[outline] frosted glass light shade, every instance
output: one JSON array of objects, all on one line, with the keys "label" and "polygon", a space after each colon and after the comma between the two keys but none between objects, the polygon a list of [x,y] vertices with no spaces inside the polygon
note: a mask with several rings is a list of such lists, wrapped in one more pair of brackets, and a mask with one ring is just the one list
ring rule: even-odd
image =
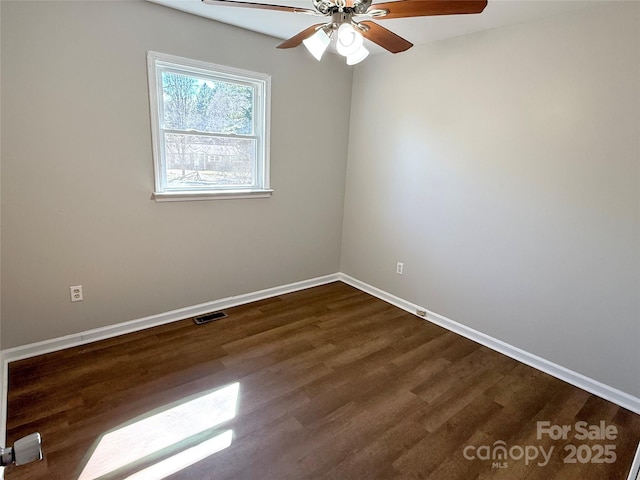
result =
[{"label": "frosted glass light shade", "polygon": [[303,39],[303,43],[310,53],[319,61],[326,50],[330,43],[330,39],[323,29],[320,29],[310,37],[304,40]]},{"label": "frosted glass light shade", "polygon": [[346,57],[355,53],[363,44],[363,36],[353,28],[353,26],[347,23],[343,23],[338,29],[336,48],[338,53]]},{"label": "frosted glass light shade", "polygon": [[347,56],[346,63],[349,65],[354,65],[360,62],[366,58],[368,56],[369,52],[362,44],[359,49],[354,53],[350,55]]}]

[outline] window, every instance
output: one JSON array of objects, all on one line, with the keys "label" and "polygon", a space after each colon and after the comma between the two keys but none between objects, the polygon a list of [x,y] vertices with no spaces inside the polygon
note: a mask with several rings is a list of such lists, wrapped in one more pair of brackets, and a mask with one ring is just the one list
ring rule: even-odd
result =
[{"label": "window", "polygon": [[269,115],[270,77],[266,75],[150,51],[148,57],[149,89],[151,113],[155,184],[154,198],[158,201],[175,200],[197,200],[219,198],[267,197],[272,191],[269,186]]}]

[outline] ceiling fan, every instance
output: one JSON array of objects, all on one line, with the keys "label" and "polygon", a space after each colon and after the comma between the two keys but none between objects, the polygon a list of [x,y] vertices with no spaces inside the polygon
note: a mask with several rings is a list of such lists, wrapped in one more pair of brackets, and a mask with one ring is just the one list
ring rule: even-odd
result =
[{"label": "ceiling fan", "polygon": [[332,37],[336,37],[336,51],[347,58],[347,64],[353,65],[363,60],[369,53],[363,45],[363,37],[377,44],[392,53],[397,53],[408,50],[413,44],[369,19],[381,20],[427,16],[467,14],[481,13],[487,5],[487,0],[399,0],[373,4],[373,0],[312,0],[314,9],[299,8],[287,6],[230,0],[202,0],[205,4],[281,11],[319,16],[330,17],[327,21],[312,25],[277,46],[282,49],[291,48],[304,44],[318,61],[329,45]]}]

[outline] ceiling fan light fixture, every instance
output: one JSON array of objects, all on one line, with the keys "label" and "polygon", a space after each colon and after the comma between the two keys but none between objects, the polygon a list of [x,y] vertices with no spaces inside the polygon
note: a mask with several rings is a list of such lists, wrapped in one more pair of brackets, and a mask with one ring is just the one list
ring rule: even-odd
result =
[{"label": "ceiling fan light fixture", "polygon": [[310,53],[319,61],[320,61],[323,55],[330,43],[330,37],[326,33],[322,27],[310,37],[304,40],[303,39],[303,43]]},{"label": "ceiling fan light fixture", "polygon": [[354,53],[346,57],[346,61],[347,65],[354,65],[362,61],[369,55],[369,51],[362,44],[361,47]]},{"label": "ceiling fan light fixture", "polygon": [[354,54],[363,46],[363,38],[361,34],[355,30],[351,24],[347,23],[343,23],[338,28],[336,48],[338,53],[346,57]]}]

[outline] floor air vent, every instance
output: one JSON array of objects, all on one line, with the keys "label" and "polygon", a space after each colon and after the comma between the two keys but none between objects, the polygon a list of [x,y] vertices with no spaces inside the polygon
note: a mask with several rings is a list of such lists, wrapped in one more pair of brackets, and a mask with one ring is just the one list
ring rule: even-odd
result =
[{"label": "floor air vent", "polygon": [[219,312],[214,312],[208,313],[194,317],[194,323],[199,325],[211,322],[217,320],[225,318],[229,315],[221,311],[217,311]]}]

